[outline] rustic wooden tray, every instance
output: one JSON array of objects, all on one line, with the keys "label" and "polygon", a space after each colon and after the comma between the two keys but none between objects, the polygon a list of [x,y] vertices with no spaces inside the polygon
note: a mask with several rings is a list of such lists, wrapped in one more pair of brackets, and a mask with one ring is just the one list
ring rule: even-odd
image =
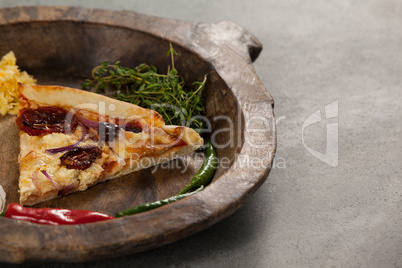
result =
[{"label": "rustic wooden tray", "polygon": [[[34,75],[39,84],[56,84],[80,88],[84,79],[89,77],[93,67],[104,61],[114,62],[119,59],[124,66],[135,66],[143,62],[155,65],[161,71],[167,70],[170,60],[166,55],[171,41],[177,53],[175,66],[189,84],[202,79],[207,74],[208,80],[204,97],[207,105],[207,116],[211,124],[210,138],[216,142],[220,165],[212,183],[202,191],[178,202],[144,213],[98,223],[68,226],[50,226],[33,224],[0,217],[0,261],[16,263],[27,261],[57,261],[78,262],[119,256],[146,250],[170,243],[195,233],[223,219],[238,209],[249,195],[258,189],[268,176],[276,148],[276,133],[272,98],[259,80],[251,64],[258,56],[263,47],[255,37],[234,23],[224,21],[214,24],[196,23],[159,18],[125,11],[111,11],[69,7],[19,7],[0,9],[0,56],[14,50],[19,67]],[[97,185],[84,192],[72,194],[36,206],[93,210],[113,215],[117,212],[135,205],[175,195],[190,180],[202,163],[202,155],[195,153],[166,165],[148,169]],[[14,116],[0,117],[0,182],[7,194],[7,204],[18,201],[18,178],[19,174],[17,161],[19,141]]]}]

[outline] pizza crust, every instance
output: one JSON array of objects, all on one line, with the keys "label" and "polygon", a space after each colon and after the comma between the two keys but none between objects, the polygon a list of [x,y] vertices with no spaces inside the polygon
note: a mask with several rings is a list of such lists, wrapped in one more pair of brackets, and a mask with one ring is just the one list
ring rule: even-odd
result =
[{"label": "pizza crust", "polygon": [[115,117],[136,118],[144,118],[148,124],[158,127],[162,127],[165,123],[161,115],[155,111],[143,108],[136,105],[114,99],[98,94],[91,92],[73,88],[58,86],[48,86],[38,85],[30,86],[19,84],[20,103],[25,109],[35,105],[44,106],[53,106],[88,110],[103,115]]}]

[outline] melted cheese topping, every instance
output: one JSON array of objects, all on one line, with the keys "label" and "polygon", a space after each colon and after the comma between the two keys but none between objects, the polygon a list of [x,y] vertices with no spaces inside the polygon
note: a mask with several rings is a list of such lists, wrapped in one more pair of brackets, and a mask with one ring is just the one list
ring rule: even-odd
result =
[{"label": "melted cheese topping", "polygon": [[[20,153],[19,157],[20,165],[20,182],[19,180],[20,203],[24,205],[31,205],[57,197],[59,193],[58,185],[63,188],[75,185],[69,193],[77,191],[84,191],[90,186],[101,181],[107,176],[118,174],[128,165],[131,167],[136,166],[140,167],[141,162],[145,156],[155,157],[171,149],[175,139],[162,129],[146,126],[141,133],[126,132],[121,128],[118,135],[114,141],[107,144],[96,139],[91,139],[89,134],[85,138],[79,145],[80,147],[91,146],[96,146],[102,149],[102,154],[101,158],[94,161],[89,168],[83,170],[73,169],[69,169],[61,165],[60,157],[66,152],[51,154],[45,150],[63,147],[76,143],[82,135],[82,130],[80,125],[73,134],[57,133],[53,133],[41,136],[31,136],[24,132],[20,132]],[[51,182],[41,171],[46,171],[52,180]],[[144,166],[142,168],[158,164],[150,162]],[[171,160],[167,157],[164,161]]]},{"label": "melted cheese topping", "polygon": [[[20,187],[20,202],[28,204],[33,201],[44,196],[48,197],[47,200],[57,196],[59,190],[41,171],[46,171],[54,182],[58,184],[63,188],[75,184],[74,191],[87,189],[89,185],[96,183],[103,170],[102,166],[109,157],[107,153],[103,152],[101,158],[96,160],[90,167],[84,170],[69,169],[61,165],[60,157],[66,152],[54,154],[49,154],[46,150],[70,145],[78,141],[81,134],[80,126],[73,134],[53,133],[42,136],[30,136],[24,132],[20,136],[20,145],[21,149],[19,159],[21,168],[19,185]],[[99,142],[87,139],[80,143],[80,146],[94,145],[99,147]],[[108,151],[106,148],[102,151]]]}]

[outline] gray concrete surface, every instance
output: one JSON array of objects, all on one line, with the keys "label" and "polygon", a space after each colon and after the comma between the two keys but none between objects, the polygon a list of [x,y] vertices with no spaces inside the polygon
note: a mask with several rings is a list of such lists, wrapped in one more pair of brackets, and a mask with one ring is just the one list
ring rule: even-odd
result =
[{"label": "gray concrete surface", "polygon": [[[92,265],[146,267],[402,267],[402,187],[401,148],[402,126],[401,122],[402,76],[402,0],[321,1],[302,0],[200,1],[87,1],[25,1],[1,0],[0,7],[35,4],[83,6],[112,9],[126,9],[163,17],[204,22],[217,22],[224,19],[232,20],[256,35],[264,45],[264,49],[254,66],[262,81],[275,99],[278,131],[278,147],[275,165],[266,183],[232,216],[196,235],[167,246],[139,254],[90,264]],[[322,120],[307,126],[316,110],[321,110]],[[69,265],[57,264],[62,267]]]}]

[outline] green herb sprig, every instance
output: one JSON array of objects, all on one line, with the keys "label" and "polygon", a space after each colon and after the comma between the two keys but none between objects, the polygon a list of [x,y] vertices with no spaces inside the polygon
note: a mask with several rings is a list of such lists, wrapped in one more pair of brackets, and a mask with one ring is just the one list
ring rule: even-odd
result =
[{"label": "green herb sprig", "polygon": [[170,48],[166,56],[171,57],[171,65],[168,69],[167,74],[159,74],[155,66],[143,63],[133,68],[125,67],[120,66],[120,61],[115,62],[112,66],[108,62],[104,62],[92,70],[92,79],[87,79],[83,86],[84,89],[89,90],[94,89],[98,93],[103,93],[106,89],[111,88],[118,89],[115,97],[119,100],[128,102],[146,108],[154,110],[161,114],[167,124],[188,126],[200,131],[204,125],[204,121],[198,119],[199,116],[203,116],[205,112],[205,106],[201,96],[207,77],[205,76],[203,81],[193,83],[194,89],[190,90],[185,87],[183,78],[179,75],[177,70],[174,65],[174,57],[177,53],[170,43]]}]

